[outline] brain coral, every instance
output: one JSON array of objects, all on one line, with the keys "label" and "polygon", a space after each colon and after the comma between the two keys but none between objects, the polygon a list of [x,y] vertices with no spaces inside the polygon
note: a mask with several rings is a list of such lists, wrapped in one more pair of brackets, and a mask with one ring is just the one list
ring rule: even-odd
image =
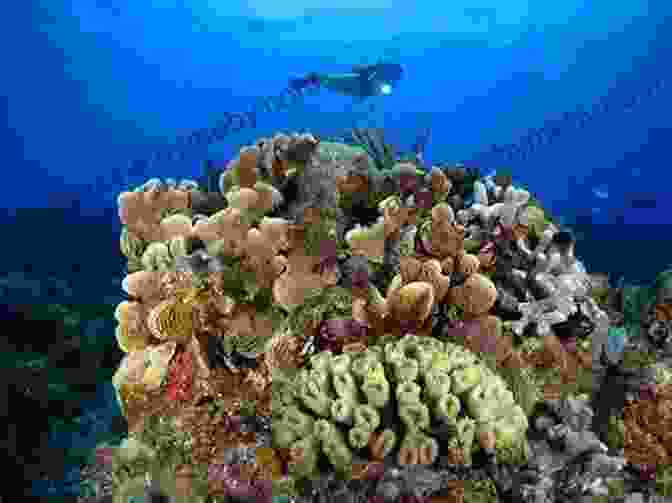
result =
[{"label": "brain coral", "polygon": [[362,353],[346,353],[336,356],[329,352],[321,352],[311,357],[310,364],[291,378],[273,379],[273,440],[275,448],[290,449],[289,473],[296,477],[308,477],[316,473],[319,461],[323,455],[338,472],[347,473],[353,463],[353,457],[360,449],[368,447],[371,459],[383,459],[389,456],[401,465],[416,464],[432,465],[441,452],[461,451],[459,458],[470,465],[472,453],[479,449],[478,438],[494,437],[494,448],[501,463],[518,463],[525,459],[527,418],[503,380],[481,363],[476,355],[459,346],[427,337],[409,335],[388,344],[370,347]]}]

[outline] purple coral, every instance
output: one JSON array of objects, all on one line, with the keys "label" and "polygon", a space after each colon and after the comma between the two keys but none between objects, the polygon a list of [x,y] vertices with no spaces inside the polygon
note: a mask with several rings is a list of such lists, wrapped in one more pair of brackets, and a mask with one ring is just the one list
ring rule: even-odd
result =
[{"label": "purple coral", "polygon": [[560,340],[563,347],[567,352],[571,353],[575,353],[578,351],[577,338],[572,336],[573,337],[568,337]]},{"label": "purple coral", "polygon": [[355,270],[352,274],[352,287],[360,289],[364,289],[368,288],[369,284],[369,275],[367,271],[359,270]]},{"label": "purple coral", "polygon": [[336,240],[332,239],[323,239],[320,243],[319,247],[321,260],[319,266],[321,273],[327,270],[331,269],[337,265],[337,244]]},{"label": "purple coral", "polygon": [[113,461],[114,448],[108,447],[101,447],[95,449],[95,460],[96,464],[103,466],[111,466]]},{"label": "purple coral", "polygon": [[417,327],[417,322],[414,320],[400,320],[399,322],[399,326],[403,334],[410,333],[414,333]]},{"label": "purple coral", "polygon": [[642,384],[639,388],[639,400],[654,400],[656,396],[656,388],[655,384],[648,383],[646,384]]},{"label": "purple coral", "polygon": [[234,433],[240,432],[243,420],[242,416],[234,415],[230,416],[228,415],[223,418],[224,423],[224,427],[225,431],[229,432]]},{"label": "purple coral", "polygon": [[643,482],[651,482],[656,480],[656,469],[655,465],[643,464],[645,465],[638,465],[637,468],[640,479]]},{"label": "purple coral", "polygon": [[272,488],[269,488],[265,481],[258,480],[254,481],[242,478],[242,470],[240,464],[227,465],[223,464],[210,465],[208,476],[211,481],[215,481],[222,482],[226,491],[230,497],[243,500],[270,502],[272,497]]},{"label": "purple coral", "polygon": [[432,192],[428,190],[420,190],[415,192],[415,198],[414,196],[416,206],[421,209],[431,209],[433,201]]},{"label": "purple coral", "polygon": [[319,333],[318,348],[322,351],[328,350],[335,351],[341,346],[340,342],[347,338],[361,338],[366,336],[368,327],[364,324],[354,319],[337,318],[333,319],[325,320],[320,324]]},{"label": "purple coral", "polygon": [[413,192],[417,187],[418,182],[417,177],[415,174],[402,173],[399,178],[400,187],[401,193],[409,192]]}]

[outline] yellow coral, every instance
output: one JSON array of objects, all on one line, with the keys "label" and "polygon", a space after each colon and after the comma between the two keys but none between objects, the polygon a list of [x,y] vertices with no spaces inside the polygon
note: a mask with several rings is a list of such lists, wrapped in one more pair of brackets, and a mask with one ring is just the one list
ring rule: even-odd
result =
[{"label": "yellow coral", "polygon": [[195,324],[195,315],[192,302],[181,299],[172,298],[160,303],[151,310],[147,319],[147,325],[152,335],[157,339],[166,341],[171,340],[178,342],[187,342],[193,335]]},{"label": "yellow coral", "polygon": [[391,314],[398,320],[408,320],[412,319],[421,322],[427,319],[433,307],[435,296],[434,288],[432,284],[425,282],[412,282],[394,291],[388,298],[390,302]]},{"label": "yellow coral", "polygon": [[141,304],[136,302],[122,301],[115,310],[114,316],[118,323],[115,334],[117,339],[118,344],[121,350],[127,353],[144,349],[149,343],[147,333],[143,330],[142,321],[143,310]]},{"label": "yellow coral", "polygon": [[117,342],[119,347],[123,352],[128,353],[141,350],[147,347],[149,344],[148,338],[144,334],[132,335],[129,334],[128,326],[124,324],[117,326],[115,335],[116,335]]},{"label": "yellow coral", "polygon": [[367,381],[371,383],[382,383],[386,382],[384,367],[380,366],[374,366],[368,370],[367,375]]}]

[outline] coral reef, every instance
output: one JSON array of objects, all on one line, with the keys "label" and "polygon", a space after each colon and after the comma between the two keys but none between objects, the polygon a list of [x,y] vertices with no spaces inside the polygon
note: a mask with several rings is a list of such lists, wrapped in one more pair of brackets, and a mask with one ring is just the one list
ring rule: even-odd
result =
[{"label": "coral reef", "polygon": [[[159,485],[167,469],[180,474],[181,488],[170,486],[172,495],[188,489],[199,498],[226,495],[236,501],[274,501],[282,495],[297,503],[347,495],[350,501],[402,501],[425,497],[432,501],[551,501],[603,494],[609,480],[622,476],[625,464],[662,462],[669,438],[632,418],[642,415],[659,424],[667,419],[664,406],[645,401],[647,379],[669,380],[664,366],[649,371],[647,356],[634,346],[640,338],[663,352],[670,335],[670,276],[666,273],[631,296],[612,288],[606,278],[589,274],[575,254],[576,240],[570,231],[557,225],[527,188],[518,186],[506,170],[487,177],[461,165],[435,166],[425,172],[415,161],[398,161],[379,132],[357,130],[361,145],[322,141],[311,134],[279,134],[242,149],[219,176],[219,193],[211,196],[193,183],[155,180],[119,196],[119,215],[124,225],[119,244],[129,263],[122,287],[128,298],[115,309],[117,344],[126,355],[113,380],[132,438],[141,441],[154,419],[168,422],[185,434],[186,458],[134,467],[132,489],[142,492],[138,477],[143,473]],[[606,452],[607,440],[625,449],[623,459]],[[539,460],[560,458],[560,475]],[[638,459],[653,452],[658,458]]]}]

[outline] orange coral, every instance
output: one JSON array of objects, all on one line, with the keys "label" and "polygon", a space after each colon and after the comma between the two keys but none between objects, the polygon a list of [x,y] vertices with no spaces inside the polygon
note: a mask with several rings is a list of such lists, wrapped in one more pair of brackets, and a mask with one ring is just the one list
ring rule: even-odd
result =
[{"label": "orange coral", "polygon": [[238,170],[239,186],[242,188],[253,188],[257,180],[257,165],[259,154],[258,148],[245,148],[240,151],[238,159]]},{"label": "orange coral", "polygon": [[122,288],[129,296],[142,299],[146,301],[153,298],[157,298],[161,292],[161,287],[162,273],[157,271],[143,271],[132,272],[126,276],[122,282]]},{"label": "orange coral", "polygon": [[283,333],[274,335],[270,341],[268,350],[266,353],[266,361],[271,369],[297,368],[304,362],[305,358],[301,353],[303,346],[303,339],[289,334]]},{"label": "orange coral", "polygon": [[158,241],[162,239],[162,232],[160,226],[161,215],[163,211],[171,209],[180,210],[189,208],[191,201],[190,191],[173,189],[163,190],[156,188],[141,192],[122,192],[117,199],[120,221],[127,226],[128,230],[140,238],[147,241]]},{"label": "orange coral", "polygon": [[404,446],[399,450],[398,457],[398,464],[402,466],[417,465],[420,461],[420,453],[419,448],[415,447]]},{"label": "orange coral", "polygon": [[661,321],[672,322],[672,304],[666,304],[660,303],[655,306],[654,310],[655,314],[655,320]]},{"label": "orange coral", "polygon": [[452,183],[444,173],[438,168],[434,168],[431,172],[431,188],[433,193],[444,194],[448,194],[452,187]]},{"label": "orange coral", "polygon": [[664,465],[669,464],[672,457],[672,435],[669,431],[669,426],[672,422],[672,386],[659,386],[654,399],[639,400],[626,404],[623,419],[625,427],[625,457],[631,463],[641,465]]}]

